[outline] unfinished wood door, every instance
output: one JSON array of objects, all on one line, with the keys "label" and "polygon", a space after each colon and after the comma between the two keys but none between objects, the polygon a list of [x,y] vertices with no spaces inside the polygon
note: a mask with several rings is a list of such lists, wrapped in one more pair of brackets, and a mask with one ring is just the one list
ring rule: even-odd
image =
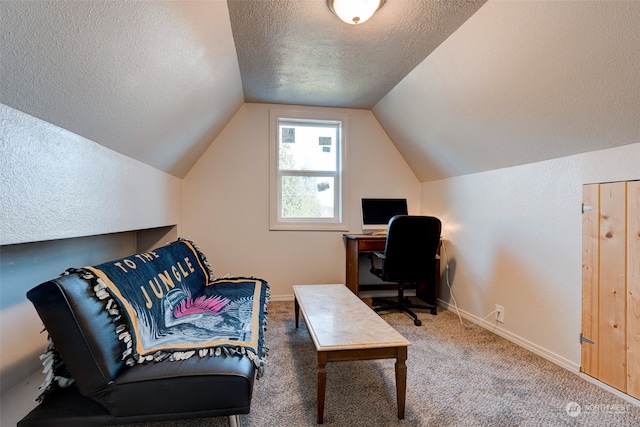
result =
[{"label": "unfinished wood door", "polygon": [[640,181],[628,182],[628,202],[627,234],[628,242],[627,265],[627,275],[628,279],[627,288],[627,333],[628,347],[627,358],[628,362],[627,387],[627,394],[640,399]]},{"label": "unfinished wood door", "polygon": [[582,358],[581,371],[636,398],[640,398],[640,181],[591,184],[583,186],[583,296],[582,319]]}]

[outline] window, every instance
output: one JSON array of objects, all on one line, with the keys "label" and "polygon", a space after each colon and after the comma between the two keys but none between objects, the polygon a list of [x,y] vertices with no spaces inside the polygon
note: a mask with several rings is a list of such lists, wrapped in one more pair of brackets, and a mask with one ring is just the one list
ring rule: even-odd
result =
[{"label": "window", "polygon": [[348,230],[348,219],[344,207],[346,182],[344,166],[348,115],[344,114],[327,114],[312,112],[271,110],[271,123],[270,230]]}]

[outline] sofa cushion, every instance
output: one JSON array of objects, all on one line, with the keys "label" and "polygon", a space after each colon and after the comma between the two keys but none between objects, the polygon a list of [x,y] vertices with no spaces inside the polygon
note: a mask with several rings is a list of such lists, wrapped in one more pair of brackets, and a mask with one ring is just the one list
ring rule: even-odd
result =
[{"label": "sofa cushion", "polygon": [[56,279],[44,283],[28,291],[27,297],[33,304],[66,366],[81,392],[87,396],[104,389],[108,383],[114,380],[125,365],[121,357],[124,347],[115,334],[113,321],[100,302],[92,295],[92,291],[87,282],[76,273],[64,275]]},{"label": "sofa cushion", "polygon": [[192,358],[183,363],[138,365],[124,371],[116,381],[92,398],[83,396],[75,385],[64,389],[57,389],[18,423],[18,427],[77,427],[112,426],[118,424],[233,415],[249,413],[254,379],[255,366],[247,358]]},{"label": "sofa cushion", "polygon": [[248,412],[252,394],[255,375],[255,366],[248,358],[230,357],[194,357],[175,363],[154,363],[139,365],[123,370],[121,374],[99,399],[115,417],[140,416],[167,413],[184,413],[219,410],[219,415],[228,415]]}]

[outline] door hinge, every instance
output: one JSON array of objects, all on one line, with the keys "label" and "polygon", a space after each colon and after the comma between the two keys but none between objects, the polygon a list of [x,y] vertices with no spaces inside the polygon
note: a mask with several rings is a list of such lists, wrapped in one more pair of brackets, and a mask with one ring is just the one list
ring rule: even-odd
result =
[{"label": "door hinge", "polygon": [[586,212],[584,211],[596,210],[596,206],[584,205],[586,204],[582,203],[582,213]]},{"label": "door hinge", "polygon": [[580,341],[581,345],[583,343],[595,344],[595,342],[590,339],[585,337],[582,332],[581,334],[580,332]]}]

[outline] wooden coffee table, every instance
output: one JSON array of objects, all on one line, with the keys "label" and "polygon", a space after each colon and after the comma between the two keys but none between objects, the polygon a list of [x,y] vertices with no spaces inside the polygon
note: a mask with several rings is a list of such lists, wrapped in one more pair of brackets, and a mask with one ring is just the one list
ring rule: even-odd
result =
[{"label": "wooden coffee table", "polygon": [[406,373],[407,347],[412,344],[395,330],[365,303],[344,285],[338,284],[322,284],[318,285],[294,285],[295,307],[295,323],[297,329],[301,309],[308,330],[317,352],[317,422],[323,424],[326,382],[326,364],[330,362],[396,358],[395,368],[398,418],[404,419],[406,387]]}]

